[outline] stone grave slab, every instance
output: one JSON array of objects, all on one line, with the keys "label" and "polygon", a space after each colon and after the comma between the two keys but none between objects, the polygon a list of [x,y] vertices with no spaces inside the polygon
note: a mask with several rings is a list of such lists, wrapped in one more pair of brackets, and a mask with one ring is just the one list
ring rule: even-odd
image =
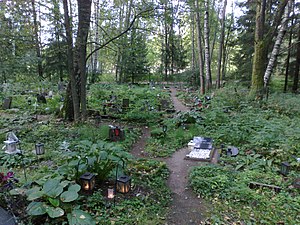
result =
[{"label": "stone grave slab", "polygon": [[188,143],[188,148],[190,152],[186,155],[185,159],[189,159],[193,160],[204,161],[209,162],[215,155],[216,149],[214,149],[212,144],[212,140],[211,138],[203,137],[193,137],[195,138]]}]

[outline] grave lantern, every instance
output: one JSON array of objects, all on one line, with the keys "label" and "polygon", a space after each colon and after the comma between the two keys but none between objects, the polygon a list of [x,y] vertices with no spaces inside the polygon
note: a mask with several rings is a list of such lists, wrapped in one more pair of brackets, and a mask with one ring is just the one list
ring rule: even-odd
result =
[{"label": "grave lantern", "polygon": [[91,193],[93,191],[95,184],[95,175],[91,173],[87,172],[85,173],[84,174],[80,176],[81,185],[81,189],[86,193]]},{"label": "grave lantern", "polygon": [[36,143],[35,146],[36,155],[43,155],[45,152],[44,148],[44,144],[42,143]]},{"label": "grave lantern", "polygon": [[4,141],[5,147],[4,145],[5,153],[10,154],[20,153],[20,150],[17,149],[17,145],[19,141],[19,140],[15,135],[13,132],[9,132],[7,135],[7,139],[8,140]]},{"label": "grave lantern", "polygon": [[116,191],[124,194],[129,192],[131,187],[131,177],[126,175],[123,175],[119,177],[116,182]]},{"label": "grave lantern", "polygon": [[115,197],[114,193],[114,189],[112,188],[108,188],[107,197],[109,199],[113,199]]},{"label": "grave lantern", "polygon": [[109,129],[109,139],[112,141],[119,141],[124,140],[125,136],[124,134],[124,130],[116,126],[111,126],[110,124]]},{"label": "grave lantern", "polygon": [[289,173],[290,168],[290,164],[287,162],[283,162],[281,165],[280,173],[285,176]]}]

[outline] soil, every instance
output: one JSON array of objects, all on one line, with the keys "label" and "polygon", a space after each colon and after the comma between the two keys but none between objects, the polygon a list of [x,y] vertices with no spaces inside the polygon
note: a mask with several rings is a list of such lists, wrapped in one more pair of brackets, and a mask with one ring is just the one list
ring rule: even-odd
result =
[{"label": "soil", "polygon": [[[172,201],[169,209],[169,213],[165,225],[195,225],[202,224],[205,218],[205,214],[207,206],[203,199],[200,198],[193,193],[188,184],[188,174],[191,167],[195,166],[200,164],[200,162],[187,160],[183,159],[188,152],[188,147],[177,150],[171,157],[164,159],[158,159],[165,161],[168,167],[170,174],[167,184],[172,192]],[[138,158],[143,157],[147,157],[144,150],[146,144],[146,140],[150,137],[150,131],[148,127],[144,127],[142,130],[142,134],[139,140],[133,147],[132,154]],[[183,112],[184,111],[189,111],[189,109],[185,106],[177,99],[176,94],[176,89],[171,87],[171,96],[175,110]]]}]

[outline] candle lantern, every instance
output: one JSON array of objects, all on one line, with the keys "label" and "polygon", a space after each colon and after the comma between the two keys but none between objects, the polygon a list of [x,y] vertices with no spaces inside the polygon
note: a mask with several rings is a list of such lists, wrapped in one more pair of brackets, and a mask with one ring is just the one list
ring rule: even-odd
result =
[{"label": "candle lantern", "polygon": [[283,162],[281,165],[280,173],[285,176],[288,175],[290,168],[290,164],[287,162]]},{"label": "candle lantern", "polygon": [[80,176],[81,185],[81,189],[85,192],[87,193],[91,193],[93,191],[95,184],[95,175],[91,173],[88,172],[84,173],[84,174]]},{"label": "candle lantern", "polygon": [[17,145],[19,141],[19,140],[13,132],[9,132],[7,135],[7,139],[8,140],[4,141],[5,146],[2,148],[5,149],[5,153],[10,154],[20,153],[20,150],[17,149]]},{"label": "candle lantern", "polygon": [[107,197],[109,199],[113,199],[115,195],[114,194],[114,189],[112,188],[108,188]]},{"label": "candle lantern", "polygon": [[131,187],[131,177],[129,176],[123,175],[119,177],[116,182],[116,191],[121,193],[125,193],[124,194],[129,192]]},{"label": "candle lantern", "polygon": [[109,139],[112,141],[120,141],[125,139],[124,132],[125,134],[124,130],[116,126],[111,126],[110,124],[109,129]]},{"label": "candle lantern", "polygon": [[41,155],[45,153],[44,146],[44,144],[42,143],[36,143],[35,146],[36,155]]}]

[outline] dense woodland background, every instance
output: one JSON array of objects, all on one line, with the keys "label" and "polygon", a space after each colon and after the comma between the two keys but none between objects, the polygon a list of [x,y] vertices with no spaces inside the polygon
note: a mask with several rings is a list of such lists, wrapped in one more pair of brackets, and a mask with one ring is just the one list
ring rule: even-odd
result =
[{"label": "dense woodland background", "polygon": [[[0,99],[4,101],[0,114],[0,140],[6,140],[9,131],[13,131],[21,141],[17,144],[21,154],[9,155],[0,150],[0,207],[12,213],[20,224],[116,224],[170,224],[180,218],[183,224],[191,219],[191,214],[171,211],[172,206],[176,205],[178,210],[189,208],[194,211],[204,224],[300,224],[300,177],[300,110],[299,103],[300,23],[300,0],[239,0],[234,2],[227,0],[172,0],[116,0],[112,1],[84,0],[0,0]],[[194,136],[212,137],[214,147],[220,155],[215,164],[202,162],[187,171],[186,162],[179,156],[176,162],[184,167],[188,184],[182,188],[191,190],[197,197],[188,197],[181,195],[183,201],[174,201],[174,193],[166,181],[171,177],[173,156],[186,146]],[[116,181],[118,172],[132,176],[131,191],[127,195],[117,194],[111,203],[106,192]],[[86,170],[96,175],[96,187],[93,194],[88,196],[79,194],[80,177]],[[112,125],[121,127],[125,134],[125,139],[118,141],[110,139]],[[45,155],[39,155],[33,150],[35,143],[45,143]],[[173,106],[174,98],[188,107],[186,112]],[[239,148],[239,154],[232,158],[231,147]],[[138,146],[138,153],[147,158],[135,158],[133,152]],[[184,203],[196,201],[202,202],[187,207]],[[194,206],[205,207],[197,211]]]},{"label": "dense woodland background", "polygon": [[283,82],[280,88],[285,92],[297,92],[299,83],[300,44],[299,21],[299,1],[295,0],[274,1],[274,0],[232,2],[211,0],[196,1],[160,0],[145,1],[121,0],[116,1],[82,0],[74,1],[62,0],[6,0],[0,2],[0,24],[1,28],[0,43],[1,47],[0,62],[1,83],[23,81],[33,82],[49,80],[55,82],[64,81],[68,84],[66,110],[68,119],[80,120],[86,118],[86,90],[89,84],[104,81],[114,81],[120,83],[146,81],[185,81],[198,87],[202,94],[210,91],[213,87],[219,88],[227,81],[244,82],[251,90],[252,95],[260,99],[266,94],[269,86],[272,88],[272,77],[279,77]]}]

